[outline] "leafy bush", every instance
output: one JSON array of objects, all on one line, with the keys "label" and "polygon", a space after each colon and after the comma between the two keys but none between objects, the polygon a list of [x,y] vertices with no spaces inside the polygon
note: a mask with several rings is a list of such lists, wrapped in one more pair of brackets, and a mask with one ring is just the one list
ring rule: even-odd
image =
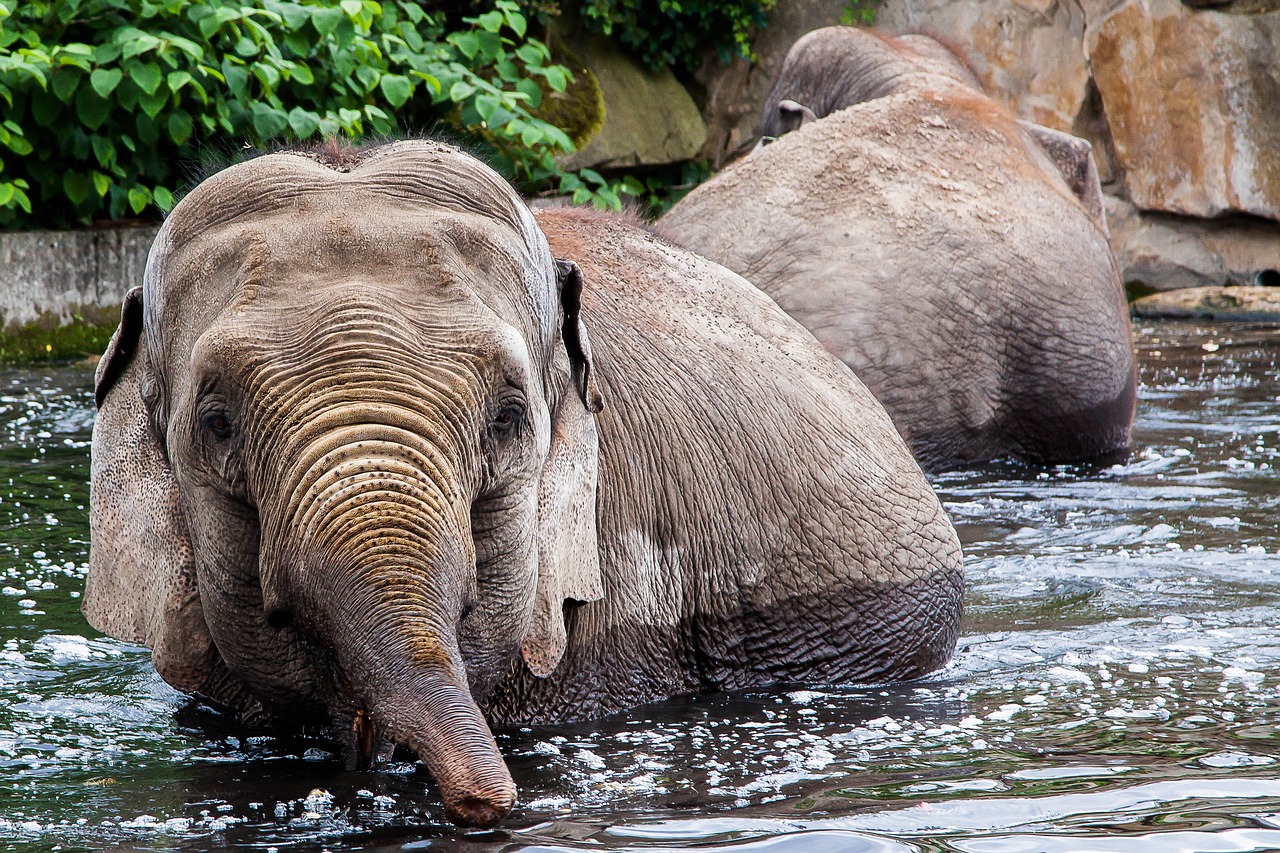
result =
[{"label": "leafy bush", "polygon": [[845,5],[838,23],[847,26],[858,26],[869,27],[874,25],[878,9],[879,0],[850,0]]},{"label": "leafy bush", "polygon": [[595,29],[618,40],[650,67],[674,67],[677,71],[692,72],[700,66],[708,47],[718,47],[721,60],[727,63],[733,56],[750,57],[750,36],[754,30],[766,26],[769,13],[778,0],[733,0],[726,2],[679,0],[583,0],[581,11],[584,20]]},{"label": "leafy bush", "polygon": [[[498,0],[491,11],[463,20],[468,29],[450,32],[413,0],[211,0],[0,0],[0,227],[59,226],[96,219],[154,215],[171,207],[175,190],[190,170],[194,152],[346,134],[353,138],[394,133],[399,119],[414,128],[443,119],[467,130],[494,149],[515,181],[580,182],[555,166],[553,154],[573,147],[563,131],[534,115],[544,88],[562,92],[571,76],[528,31],[528,20],[513,0]],[[590,200],[613,206],[617,197],[588,190]]]}]

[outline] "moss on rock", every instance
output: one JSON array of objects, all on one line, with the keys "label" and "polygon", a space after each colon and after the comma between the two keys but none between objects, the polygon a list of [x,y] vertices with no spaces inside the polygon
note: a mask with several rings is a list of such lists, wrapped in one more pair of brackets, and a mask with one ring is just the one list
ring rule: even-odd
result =
[{"label": "moss on rock", "polygon": [[596,76],[571,49],[560,43],[552,45],[552,62],[569,67],[574,76],[564,92],[557,92],[551,89],[544,80],[540,82],[542,101],[534,115],[564,130],[574,143],[575,148],[579,149],[600,130],[604,123],[606,111],[603,92]]}]

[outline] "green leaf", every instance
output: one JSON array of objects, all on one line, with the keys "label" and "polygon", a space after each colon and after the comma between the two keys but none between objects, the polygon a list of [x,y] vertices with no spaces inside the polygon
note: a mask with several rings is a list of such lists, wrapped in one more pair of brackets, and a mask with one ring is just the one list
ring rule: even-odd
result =
[{"label": "green leaf", "polygon": [[248,86],[249,74],[244,67],[233,65],[224,65],[225,81],[229,90],[241,100],[247,100],[249,96]]},{"label": "green leaf", "polygon": [[207,40],[212,38],[222,26],[222,22],[218,20],[217,15],[209,15],[200,19],[198,23],[198,27],[202,36]]},{"label": "green leaf", "polygon": [[0,208],[8,207],[16,195],[16,190],[12,183],[0,183]]},{"label": "green leaf", "polygon": [[300,62],[294,62],[290,71],[290,75],[291,79],[304,85],[310,85],[314,83],[314,76],[310,68],[306,65]]},{"label": "green leaf", "polygon": [[256,102],[250,106],[252,118],[252,126],[260,141],[269,140],[284,131],[289,125],[288,118],[284,111],[274,108],[267,104],[260,102]]},{"label": "green leaf", "polygon": [[567,87],[567,79],[566,70],[561,66],[552,65],[548,66],[544,69],[546,79],[550,87],[557,92],[564,92]]},{"label": "green leaf", "polygon": [[97,68],[90,75],[90,83],[94,90],[103,98],[107,98],[115,89],[123,77],[123,72],[117,68]]},{"label": "green leaf", "polygon": [[528,44],[523,44],[515,50],[515,55],[528,66],[539,67],[542,65],[543,57],[542,52],[532,45]]},{"label": "green leaf", "polygon": [[490,121],[499,105],[498,99],[492,95],[482,94],[475,99],[474,108],[481,118],[486,123]]},{"label": "green leaf", "polygon": [[155,145],[160,140],[160,129],[153,118],[144,113],[140,113],[135,116],[134,126],[140,142],[145,146]]},{"label": "green leaf", "polygon": [[518,37],[523,38],[527,30],[527,22],[524,16],[516,11],[506,11],[505,16],[508,25],[515,33]]},{"label": "green leaf", "polygon": [[82,75],[69,69],[63,69],[53,75],[52,82],[52,88],[56,97],[64,104],[70,104]]},{"label": "green leaf", "polygon": [[194,127],[191,117],[185,112],[174,112],[169,115],[167,123],[169,136],[176,145],[184,145],[192,135]]},{"label": "green leaf", "polygon": [[475,33],[467,32],[450,34],[446,39],[452,44],[468,59],[474,58],[480,50],[480,42],[478,37]]},{"label": "green leaf", "polygon": [[394,108],[399,108],[409,99],[413,91],[413,84],[408,78],[398,75],[383,75],[379,82],[379,86],[388,103]]},{"label": "green leaf", "polygon": [[76,113],[83,125],[90,130],[95,130],[102,125],[110,111],[110,105],[106,100],[100,97],[90,88],[80,88],[76,97]]},{"label": "green leaf", "polygon": [[93,56],[93,61],[97,64],[101,66],[107,65],[115,62],[120,58],[121,52],[121,48],[118,44],[112,43],[98,44],[94,49]]},{"label": "green leaf", "polygon": [[310,137],[319,129],[319,119],[314,114],[300,107],[294,107],[288,114],[288,124],[298,138],[303,139]]},{"label": "green leaf", "polygon": [[60,102],[55,98],[42,97],[34,99],[31,105],[31,114],[36,123],[46,128],[51,127],[56,123],[62,111]]},{"label": "green leaf", "polygon": [[145,114],[154,120],[169,103],[169,98],[168,93],[162,91],[156,93],[144,96],[140,98],[139,102]]},{"label": "green leaf", "polygon": [[116,157],[115,147],[111,141],[105,137],[94,134],[90,140],[95,156],[99,164],[105,168],[109,168],[115,161]]},{"label": "green leaf", "polygon": [[251,66],[252,72],[262,86],[262,91],[266,94],[275,93],[280,81],[280,73],[269,64],[262,62],[257,62]]},{"label": "green leaf", "polygon": [[153,63],[130,62],[126,67],[130,77],[145,94],[154,95],[163,81],[163,75],[159,67]]},{"label": "green leaf", "polygon": [[476,87],[463,81],[458,81],[453,84],[448,94],[448,100],[456,103],[460,103],[476,92]]},{"label": "green leaf", "polygon": [[135,214],[140,214],[148,205],[152,199],[151,193],[144,187],[136,186],[128,189],[128,201],[130,206]]},{"label": "green leaf", "polygon": [[170,191],[166,188],[162,186],[156,186],[153,191],[153,199],[159,208],[166,213],[174,206],[175,201]]},{"label": "green leaf", "polygon": [[315,7],[312,12],[311,19],[312,25],[320,35],[325,36],[332,34],[339,24],[347,19],[342,9],[334,7]]},{"label": "green leaf", "polygon": [[168,87],[171,92],[177,93],[185,86],[193,81],[192,75],[186,71],[180,70],[171,72],[167,75],[166,80]]},{"label": "green leaf", "polygon": [[362,87],[359,93],[363,94],[372,91],[378,83],[380,75],[378,70],[370,66],[362,65],[356,69],[356,77]]},{"label": "green leaf", "polygon": [[339,6],[351,20],[357,20],[360,16],[363,10],[363,3],[359,0],[341,0]]},{"label": "green leaf", "polygon": [[493,11],[482,15],[475,19],[476,23],[485,30],[491,33],[498,33],[501,29],[503,22],[503,16],[501,12]]},{"label": "green leaf", "polygon": [[7,148],[20,156],[26,156],[34,152],[34,147],[28,139],[21,135],[13,134],[4,142]]},{"label": "green leaf", "polygon": [[110,186],[110,181],[108,177],[100,172],[94,171],[92,174],[92,182],[95,190],[100,198],[105,197]]},{"label": "green leaf", "polygon": [[67,198],[77,207],[87,200],[92,189],[90,181],[84,174],[68,171],[63,174],[62,183],[62,189]]},{"label": "green leaf", "polygon": [[532,110],[537,110],[541,104],[542,100],[542,93],[540,88],[534,81],[527,79],[522,79],[516,82],[516,90],[525,96],[527,109]]}]

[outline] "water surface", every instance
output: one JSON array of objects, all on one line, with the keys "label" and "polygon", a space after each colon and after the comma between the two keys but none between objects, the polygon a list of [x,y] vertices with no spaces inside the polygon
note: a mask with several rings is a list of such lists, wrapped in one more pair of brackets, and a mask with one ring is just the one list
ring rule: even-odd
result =
[{"label": "water surface", "polygon": [[802,851],[1262,851],[1280,847],[1280,533],[1275,522],[1280,498],[1280,332],[1254,327],[1181,324],[1139,326],[1141,390],[1132,458],[1112,467],[1033,470],[1003,464],[934,481],[964,541],[969,588],[963,636],[954,663],[927,681],[910,685],[830,688],[800,685],[774,691],[671,701],[593,725],[499,732],[523,799],[501,831],[465,833],[448,826],[420,768],[400,764],[372,774],[346,773],[326,742],[251,737],[192,711],[153,674],[145,650],[98,636],[77,613],[87,557],[88,443],[92,420],[91,372],[83,368],[0,372],[0,848],[20,850],[203,849],[237,845],[260,850],[729,850],[751,853]]}]

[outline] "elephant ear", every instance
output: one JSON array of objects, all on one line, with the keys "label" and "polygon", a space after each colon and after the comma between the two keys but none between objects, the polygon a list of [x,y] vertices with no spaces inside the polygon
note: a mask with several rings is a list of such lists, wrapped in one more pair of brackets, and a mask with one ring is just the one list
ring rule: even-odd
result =
[{"label": "elephant ear", "polygon": [[778,119],[781,130],[780,135],[794,131],[808,123],[817,120],[817,116],[810,108],[791,99],[784,99],[778,105]]},{"label": "elephant ear", "polygon": [[594,415],[604,406],[594,380],[590,344],[580,316],[582,280],[579,268],[573,262],[556,261],[564,320],[562,335],[570,359],[574,391],[562,394],[552,417],[550,451],[541,474],[538,496],[538,574],[532,628],[521,644],[521,654],[532,673],[543,679],[557,668],[567,646],[565,603],[588,603],[603,598],[596,520],[599,444]]},{"label": "elephant ear", "polygon": [[1105,235],[1109,237],[1099,176],[1092,152],[1092,146],[1087,140],[1028,121],[1019,119],[1018,123],[1048,157],[1068,186],[1076,196],[1091,219]]},{"label": "elephant ear", "polygon": [[142,347],[142,288],[133,288],[125,299],[120,323],[97,369],[94,392],[98,408],[92,440],[90,515],[90,566],[81,610],[95,628],[118,639],[150,646],[156,671],[173,687],[189,692],[202,688],[218,660],[197,593],[193,551],[181,507],[179,489],[141,394],[146,368]]}]

